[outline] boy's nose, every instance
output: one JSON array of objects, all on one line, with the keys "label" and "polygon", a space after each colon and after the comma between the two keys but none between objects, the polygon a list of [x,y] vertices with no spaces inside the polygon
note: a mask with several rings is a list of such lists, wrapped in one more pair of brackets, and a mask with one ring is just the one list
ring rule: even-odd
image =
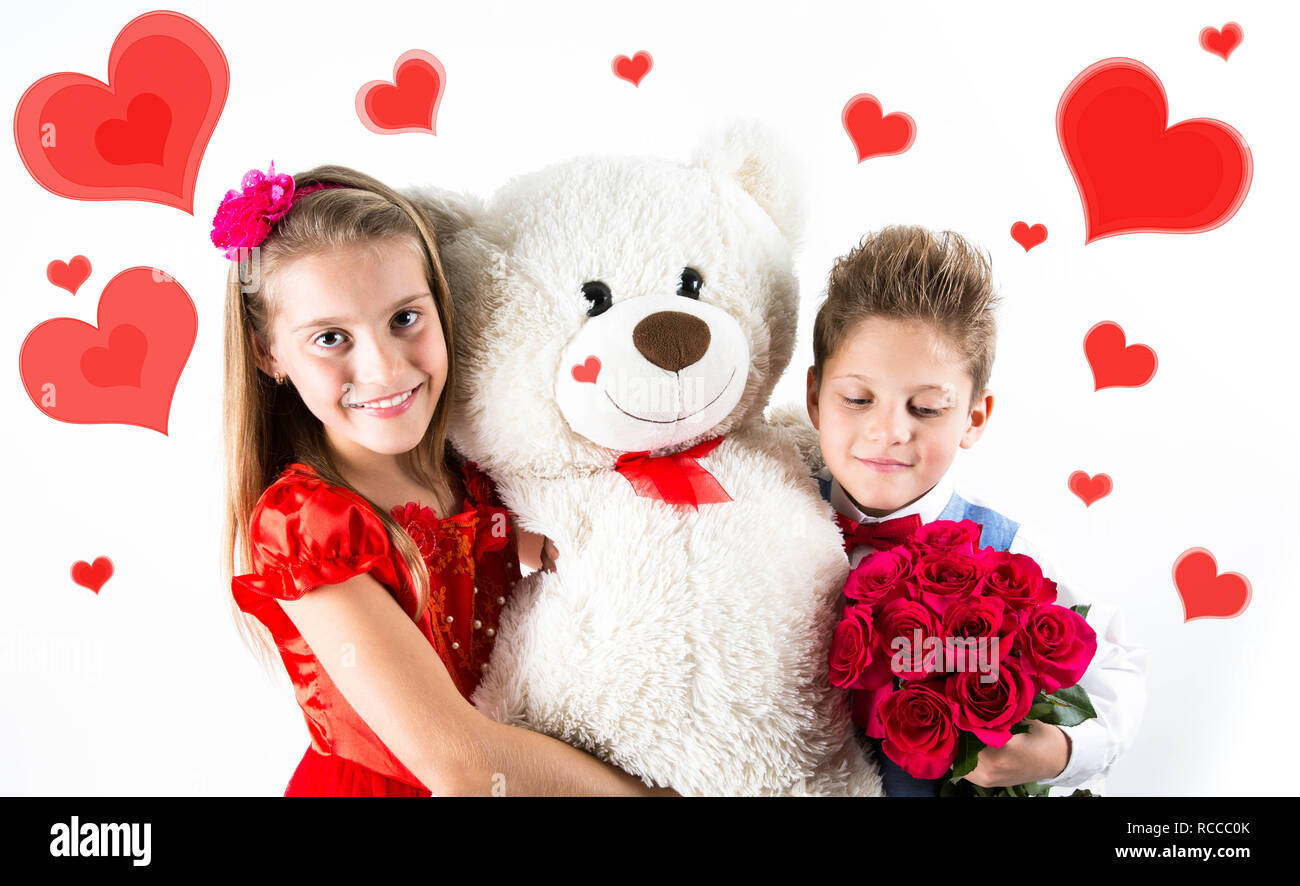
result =
[{"label": "boy's nose", "polygon": [[894,410],[876,408],[866,419],[867,423],[865,433],[868,440],[881,443],[906,442],[910,435],[906,418]]}]

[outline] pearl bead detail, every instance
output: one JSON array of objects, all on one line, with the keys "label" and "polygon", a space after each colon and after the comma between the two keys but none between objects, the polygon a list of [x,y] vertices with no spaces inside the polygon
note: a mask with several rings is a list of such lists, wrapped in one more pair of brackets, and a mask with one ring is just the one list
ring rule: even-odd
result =
[{"label": "pearl bead detail", "polygon": [[486,630],[486,635],[489,637],[493,637],[495,634],[495,630],[491,628],[490,628]]},{"label": "pearl bead detail", "polygon": [[482,624],[481,620],[475,619],[473,626],[476,630],[481,628]]},{"label": "pearl bead detail", "polygon": [[444,620],[448,623],[452,623],[454,619],[452,615],[447,615]]},{"label": "pearl bead detail", "polygon": [[452,645],[453,650],[454,649],[458,649],[460,645],[458,641],[454,641]]},{"label": "pearl bead detail", "polygon": [[498,596],[497,601],[498,605],[506,603],[505,602],[505,600],[504,596]]}]

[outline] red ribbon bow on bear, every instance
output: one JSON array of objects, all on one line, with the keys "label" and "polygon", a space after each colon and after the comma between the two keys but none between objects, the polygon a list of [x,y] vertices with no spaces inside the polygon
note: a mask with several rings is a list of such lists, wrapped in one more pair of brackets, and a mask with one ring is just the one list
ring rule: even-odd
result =
[{"label": "red ribbon bow on bear", "polygon": [[648,451],[625,453],[617,459],[615,470],[629,481],[638,496],[656,499],[671,504],[687,505],[697,509],[700,504],[730,502],[731,498],[716,479],[695,460],[707,455],[723,442],[724,437],[716,437],[681,452],[669,455],[650,457]]}]

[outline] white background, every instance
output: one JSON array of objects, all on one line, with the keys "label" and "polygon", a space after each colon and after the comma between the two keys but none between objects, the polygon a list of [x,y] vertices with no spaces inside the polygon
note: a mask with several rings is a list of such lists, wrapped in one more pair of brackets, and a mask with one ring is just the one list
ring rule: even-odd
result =
[{"label": "white background", "polygon": [[[801,400],[812,318],[831,263],[870,229],[901,222],[958,230],[990,251],[1003,297],[993,420],[983,442],[958,460],[959,482],[1052,538],[1061,570],[1089,596],[1122,605],[1131,631],[1149,650],[1149,702],[1140,738],[1109,775],[1110,794],[1298,794],[1290,748],[1300,722],[1290,678],[1294,671],[1296,490],[1294,205],[1297,197],[1293,46],[1300,19],[1293,6],[1273,3],[703,3],[318,3],[184,3],[169,7],[199,20],[221,44],[232,72],[229,97],[198,174],[195,215],[144,202],[60,199],[29,178],[10,139],[3,142],[4,350],[4,579],[0,581],[0,794],[279,794],[309,741],[287,679],[265,677],[235,635],[220,577],[222,468],[220,451],[221,303],[226,264],[207,236],[219,198],[252,166],[290,172],[329,162],[354,166],[398,186],[422,182],[487,194],[511,176],[581,152],[648,153],[687,159],[698,137],[727,116],[756,116],[778,130],[805,166],[808,221],[798,266],[803,293],[799,351],[774,401]],[[1246,136],[1256,165],[1250,194],[1232,221],[1208,234],[1130,234],[1084,246],[1081,204],[1055,138],[1054,113],[1062,91],[1089,64],[1111,56],[1132,56],[1157,72],[1169,98],[1171,123],[1197,116],[1224,120]],[[175,276],[197,303],[199,337],[176,391],[168,436],[132,426],[64,424],[44,417],[26,397],[16,366],[23,337],[42,320],[65,315],[94,323],[99,292],[120,269],[153,265]],[[144,4],[42,2],[7,9],[0,60],[0,92],[9,111],[35,79],[64,70],[104,79],[112,39]],[[391,79],[393,61],[412,47],[433,52],[448,72],[436,135],[375,135],[356,118],[353,99],[364,82]],[[1178,554],[1199,545],[1251,581],[1254,599],[1242,617],[1186,622],[1170,574]],[[1159,372],[1144,388],[1095,391],[1081,345],[1085,331],[1106,319],[1158,352]],[[908,153],[858,162],[839,121],[846,100],[862,91],[915,118],[918,134]],[[1246,38],[1227,63],[1198,47],[1200,28],[1232,20],[1242,24]],[[47,262],[88,255],[94,271],[75,297],[45,280]],[[1072,470],[1110,473],[1115,492],[1087,509],[1065,487]],[[97,596],[69,581],[71,563],[109,555],[117,571]],[[645,48],[656,64],[638,88],[611,75],[611,58]],[[1013,221],[1047,224],[1049,240],[1027,254],[1007,234]]]}]

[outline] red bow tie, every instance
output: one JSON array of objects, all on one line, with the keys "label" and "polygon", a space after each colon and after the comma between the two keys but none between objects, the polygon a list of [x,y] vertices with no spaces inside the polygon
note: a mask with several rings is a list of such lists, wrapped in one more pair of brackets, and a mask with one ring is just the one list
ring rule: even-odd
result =
[{"label": "red bow tie", "polygon": [[625,453],[617,459],[615,470],[629,481],[637,495],[660,500],[670,504],[688,505],[697,509],[700,504],[730,502],[731,498],[716,479],[695,460],[705,456],[723,442],[724,437],[717,437],[675,454],[651,457],[648,452]]},{"label": "red bow tie", "polygon": [[918,514],[876,522],[860,524],[841,514],[836,514],[836,521],[843,535],[846,554],[850,554],[854,548],[860,545],[866,545],[878,550],[888,549],[904,542],[923,524]]}]

